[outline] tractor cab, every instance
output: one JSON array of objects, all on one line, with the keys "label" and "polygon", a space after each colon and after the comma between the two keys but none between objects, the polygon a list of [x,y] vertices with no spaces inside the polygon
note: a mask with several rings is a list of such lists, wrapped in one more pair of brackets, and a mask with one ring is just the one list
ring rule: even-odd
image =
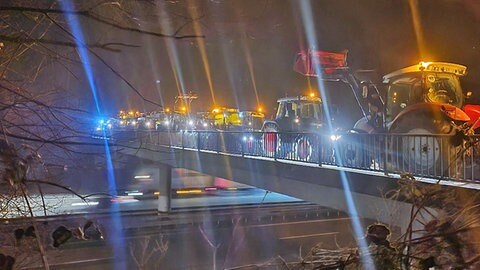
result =
[{"label": "tractor cab", "polygon": [[213,130],[215,126],[214,125],[214,120],[211,112],[199,112],[196,114],[195,129],[198,130]]},{"label": "tractor cab", "polygon": [[[295,97],[288,97],[277,100],[278,106],[275,118],[273,122],[278,130],[284,132],[303,132],[316,131],[320,129],[324,120],[322,111],[321,100],[319,97],[305,96],[299,96]],[[268,121],[263,125],[269,124],[273,124]]]},{"label": "tractor cab", "polygon": [[250,111],[241,111],[239,114],[241,121],[242,130],[249,131],[260,131],[262,127],[264,120],[265,116],[264,114],[260,112]]},{"label": "tractor cab", "polygon": [[392,121],[403,111],[413,105],[423,103],[448,104],[457,108],[462,108],[464,105],[464,95],[461,87],[459,78],[465,75],[466,71],[465,66],[450,63],[436,62],[422,62],[417,65],[411,66],[386,75],[382,79],[387,85],[387,89],[385,115],[387,123]]},{"label": "tractor cab", "polygon": [[216,108],[212,111],[213,123],[216,128],[222,130],[232,130],[239,129],[239,128],[241,124],[241,120],[239,116],[239,110],[235,108],[231,108],[221,107],[220,108]]}]

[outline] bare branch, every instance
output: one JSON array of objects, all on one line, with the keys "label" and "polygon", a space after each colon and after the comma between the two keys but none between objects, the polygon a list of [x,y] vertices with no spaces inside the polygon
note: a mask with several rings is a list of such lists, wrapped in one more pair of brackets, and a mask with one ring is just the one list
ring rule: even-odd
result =
[{"label": "bare branch", "polygon": [[0,5],[0,11],[32,12],[44,14],[58,14],[73,15],[82,16],[93,20],[98,22],[115,28],[121,30],[154,36],[164,38],[182,39],[199,38],[204,38],[204,35],[173,35],[154,32],[139,29],[120,25],[117,23],[109,21],[94,14],[88,10],[78,10],[80,11],[72,10],[48,9],[28,7],[5,6],[1,7]]},{"label": "bare branch", "polygon": [[0,40],[7,41],[20,44],[39,43],[54,45],[60,46],[64,46],[78,48],[98,48],[113,52],[121,52],[120,49],[111,48],[111,46],[116,46],[136,48],[141,47],[138,45],[129,44],[118,42],[102,43],[98,43],[84,44],[71,42],[61,41],[46,39],[26,38],[22,37],[14,37],[0,34]]}]

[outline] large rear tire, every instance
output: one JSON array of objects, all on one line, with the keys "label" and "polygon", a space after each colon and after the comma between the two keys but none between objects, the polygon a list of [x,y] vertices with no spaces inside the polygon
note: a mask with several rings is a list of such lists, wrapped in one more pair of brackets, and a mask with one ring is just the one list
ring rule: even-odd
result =
[{"label": "large rear tire", "polygon": [[310,136],[304,135],[299,135],[295,140],[294,148],[295,156],[295,160],[304,161],[308,162],[311,161],[313,152],[313,147],[311,138],[308,137]]},{"label": "large rear tire", "polygon": [[361,138],[352,134],[349,134],[342,136],[339,149],[342,158],[341,162],[342,162],[344,166],[348,167],[359,168],[367,168],[367,160],[365,146],[366,145],[362,144]]},{"label": "large rear tire", "polygon": [[419,175],[439,177],[450,177],[456,174],[455,159],[456,148],[451,142],[451,135],[453,135],[454,130],[450,123],[445,119],[438,120],[428,115],[420,115],[415,117],[409,116],[397,121],[390,130],[390,133],[399,134],[390,136],[391,161],[396,164],[395,169],[400,171]]}]

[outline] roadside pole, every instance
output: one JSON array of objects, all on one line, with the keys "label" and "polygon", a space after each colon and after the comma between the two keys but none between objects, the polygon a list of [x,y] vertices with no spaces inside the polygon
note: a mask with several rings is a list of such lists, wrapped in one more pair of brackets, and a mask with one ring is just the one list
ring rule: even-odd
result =
[{"label": "roadside pole", "polygon": [[168,165],[160,164],[159,165],[159,182],[158,207],[158,211],[163,213],[167,213],[171,211],[171,191],[172,171],[172,167]]}]

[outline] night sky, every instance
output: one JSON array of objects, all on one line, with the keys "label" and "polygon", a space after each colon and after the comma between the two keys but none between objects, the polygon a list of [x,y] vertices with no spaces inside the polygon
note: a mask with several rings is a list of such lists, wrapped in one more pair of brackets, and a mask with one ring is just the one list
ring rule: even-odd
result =
[{"label": "night sky", "polygon": [[[149,30],[170,33],[181,28],[179,33],[187,35],[200,33],[206,38],[175,40],[100,28],[94,23],[84,21],[83,28],[89,38],[105,42],[120,41],[141,46],[137,48],[123,48],[121,53],[99,52],[102,56],[146,97],[155,102],[171,107],[179,89],[196,92],[199,97],[193,106],[198,112],[214,108],[213,100],[201,55],[202,42],[205,49],[215,101],[218,106],[238,107],[243,110],[252,110],[257,107],[256,88],[260,105],[266,109],[269,117],[273,112],[276,99],[287,95],[296,95],[308,93],[309,79],[294,72],[292,67],[296,52],[309,47],[298,1],[268,0],[253,0],[231,1],[212,0],[208,1],[163,1],[136,11],[139,19],[136,26]],[[464,87],[479,95],[480,81],[478,77],[480,70],[480,0],[421,0],[417,4],[421,37],[417,38],[409,0],[319,0],[311,2],[316,37],[317,49],[334,51],[349,50],[348,63],[354,69],[373,69],[369,76],[375,81],[380,81],[382,75],[423,60],[453,62],[466,65],[470,72],[464,82]],[[103,108],[107,114],[114,115],[118,109],[125,108],[145,110],[155,110],[156,106],[143,101],[125,84],[95,60],[94,68]],[[348,113],[359,113],[347,88],[340,83],[328,83],[327,89],[333,103],[351,108]],[[311,81],[310,87],[318,88],[316,81]],[[186,18],[198,18],[192,22]],[[180,79],[176,82],[174,72]]]}]

